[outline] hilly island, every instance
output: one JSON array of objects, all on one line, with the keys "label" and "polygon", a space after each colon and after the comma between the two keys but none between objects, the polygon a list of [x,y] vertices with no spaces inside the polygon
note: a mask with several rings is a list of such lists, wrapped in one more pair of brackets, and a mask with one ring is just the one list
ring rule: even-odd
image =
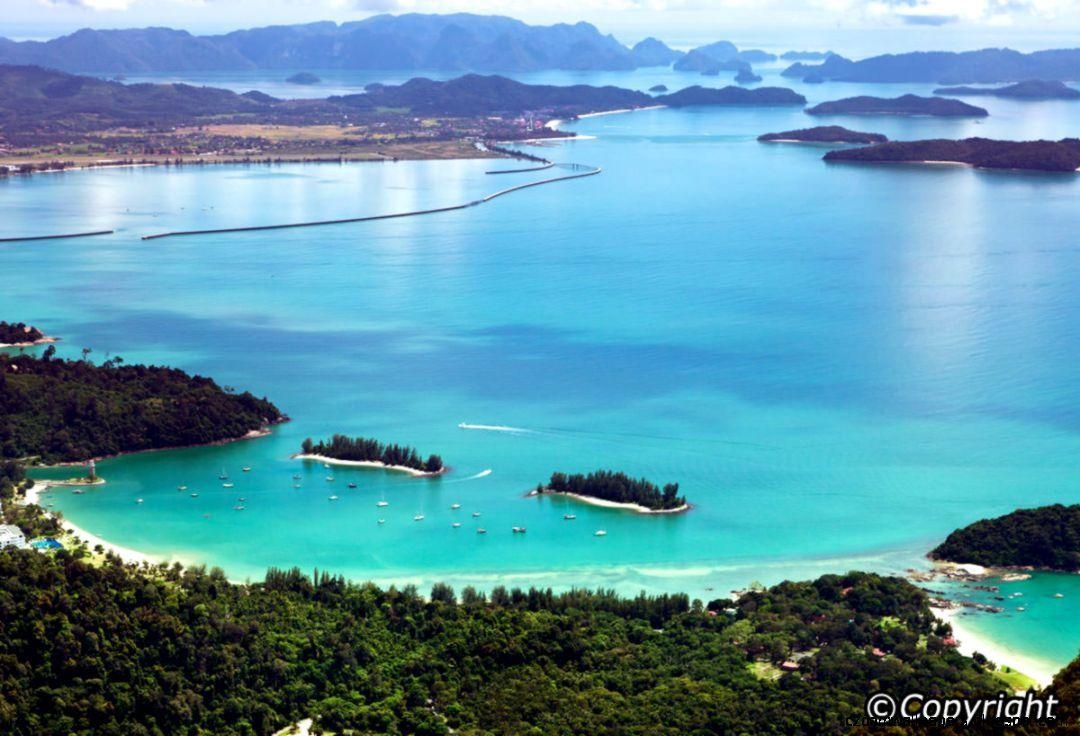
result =
[{"label": "hilly island", "polygon": [[227,90],[181,84],[125,84],[30,66],[0,66],[0,174],[98,162],[212,163],[217,161],[453,158],[504,155],[494,145],[478,149],[477,142],[570,136],[545,125],[548,121],[597,112],[658,106],[750,106],[803,105],[806,99],[788,89],[765,87],[749,90],[733,86],[717,89],[696,86],[660,96],[611,86],[525,84],[502,76],[467,75],[445,81],[416,78],[399,85],[370,84],[363,93],[315,99],[283,100],[258,92],[239,94]]}]

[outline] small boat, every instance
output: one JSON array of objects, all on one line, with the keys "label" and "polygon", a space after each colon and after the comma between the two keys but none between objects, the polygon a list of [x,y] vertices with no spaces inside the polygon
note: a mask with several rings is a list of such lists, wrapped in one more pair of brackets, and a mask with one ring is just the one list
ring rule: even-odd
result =
[{"label": "small boat", "polygon": [[1023,606],[1019,606],[1016,610],[1019,612],[1023,612],[1027,609]]},{"label": "small boat", "polygon": [[566,520],[574,520],[577,518],[575,514],[564,514],[563,519]]},{"label": "small boat", "polygon": [[479,534],[486,534],[487,530],[483,528],[477,528],[476,533]]},{"label": "small boat", "polygon": [[75,489],[71,492],[76,495],[82,495],[86,492],[85,491],[81,489]]},{"label": "small boat", "polygon": [[385,519],[381,518],[376,522],[380,525],[386,524],[385,523]]},{"label": "small boat", "polygon": [[594,536],[601,537],[606,536],[607,533],[606,530],[601,529],[594,532]]},{"label": "small boat", "polygon": [[249,466],[243,466],[242,468],[242,472],[246,473],[251,472],[252,468]]},{"label": "small boat", "polygon": [[295,474],[292,476],[293,480],[297,481],[301,480],[301,475],[297,474]]},{"label": "small boat", "polygon": [[424,518],[425,518],[423,514],[418,514],[416,515],[415,515],[413,520],[417,522],[420,521],[424,520]]},{"label": "small boat", "polygon": [[203,518],[207,519],[212,518],[212,515],[209,513],[205,513],[204,515],[203,513]]},{"label": "small boat", "polygon": [[332,466],[328,463],[323,463],[323,467],[327,469],[328,469]]},{"label": "small boat", "polygon": [[457,510],[461,508],[461,504],[459,503],[453,503],[450,508],[453,510]]},{"label": "small boat", "polygon": [[481,513],[479,512],[473,512],[472,515],[473,518],[477,518],[481,516]]},{"label": "small boat", "polygon": [[301,488],[301,485],[297,483],[298,484],[294,484],[292,488],[297,489]]},{"label": "small boat", "polygon": [[1064,595],[1060,593],[1056,593],[1052,596],[1055,598],[1059,599],[1064,598]]},{"label": "small boat", "polygon": [[137,498],[135,502],[137,504],[141,504],[145,501],[141,498]]},{"label": "small boat", "polygon": [[522,534],[526,533],[526,529],[527,528],[523,527],[514,526],[513,528],[512,526],[512,533],[517,534]]},{"label": "small boat", "polygon": [[357,488],[357,484],[353,482],[349,482],[351,483],[348,483],[348,488],[352,489],[356,489]]},{"label": "small boat", "polygon": [[376,503],[377,507],[381,508],[386,507],[390,504],[387,501],[383,500]]},{"label": "small boat", "polygon": [[228,489],[234,488],[234,483],[230,482],[222,483],[222,487]]},{"label": "small boat", "polygon": [[187,490],[187,486],[185,485],[181,485],[177,487],[178,492],[182,492]]},{"label": "small boat", "polygon": [[229,477],[225,469],[224,468],[219,476],[219,480],[225,480]]},{"label": "small boat", "polygon": [[239,497],[238,500],[239,503],[243,503],[246,502],[246,498],[244,497]]},{"label": "small boat", "polygon": [[459,522],[455,522],[452,524],[452,528],[459,528],[461,527],[461,523]]},{"label": "small boat", "polygon": [[192,498],[197,498],[199,494],[196,492],[194,492],[190,494],[191,499]]},{"label": "small boat", "polygon": [[234,512],[235,511],[241,511],[245,510],[246,506],[238,504],[233,507]]},{"label": "small boat", "polygon": [[328,497],[328,500],[332,501],[336,501],[340,499],[339,498],[337,495],[332,495]]},{"label": "small boat", "polygon": [[325,480],[328,482],[334,482],[334,477],[332,476],[327,476]]}]

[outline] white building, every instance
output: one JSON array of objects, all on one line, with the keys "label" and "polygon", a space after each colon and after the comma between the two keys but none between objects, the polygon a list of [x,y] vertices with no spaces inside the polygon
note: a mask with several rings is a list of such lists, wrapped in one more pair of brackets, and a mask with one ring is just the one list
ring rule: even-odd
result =
[{"label": "white building", "polygon": [[24,535],[20,529],[13,525],[0,525],[0,549],[8,547],[13,547],[17,549],[25,549],[29,547]]}]

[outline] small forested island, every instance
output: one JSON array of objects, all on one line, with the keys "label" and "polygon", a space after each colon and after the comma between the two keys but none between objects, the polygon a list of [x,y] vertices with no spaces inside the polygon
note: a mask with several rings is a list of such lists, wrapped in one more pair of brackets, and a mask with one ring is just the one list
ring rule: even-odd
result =
[{"label": "small forested island", "polygon": [[709,88],[698,86],[692,86],[671,94],[656,98],[660,102],[670,107],[704,106],[713,105],[752,106],[763,106],[804,105],[807,99],[790,89],[775,87],[763,87],[748,89],[736,86],[727,86],[723,88]]},{"label": "small forested island", "polygon": [[48,343],[55,342],[55,338],[49,337],[35,327],[21,323],[10,323],[0,320],[0,347],[26,347]]},{"label": "small forested island", "polygon": [[990,96],[1023,100],[1076,99],[1080,98],[1080,91],[1059,81],[1030,80],[1001,87],[972,87],[968,86],[946,87],[935,89],[933,94],[947,96]]},{"label": "small forested island", "polygon": [[762,81],[762,77],[756,74],[749,68],[744,68],[739,70],[734,79],[738,84],[749,84]]},{"label": "small forested island", "polygon": [[985,117],[989,115],[988,110],[958,100],[929,97],[908,94],[897,98],[885,98],[870,96],[859,96],[821,103],[808,109],[807,113],[813,115],[892,115],[915,116],[956,117]]},{"label": "small forested island", "polygon": [[662,84],[651,86],[648,91],[654,93],[664,93],[669,91],[669,89],[666,85]]},{"label": "small forested island", "polygon": [[561,494],[599,505],[625,508],[644,513],[670,513],[687,511],[690,507],[685,498],[678,494],[678,483],[668,483],[662,489],[646,479],[635,479],[621,472],[598,470],[587,475],[577,474],[553,473],[547,486],[540,484],[529,495]]},{"label": "small forested island", "polygon": [[881,134],[855,131],[839,126],[820,126],[811,128],[764,134],[758,137],[757,141],[768,142],[796,142],[819,143],[870,144],[874,144],[887,142],[888,138]]},{"label": "small forested island", "polygon": [[986,567],[1030,567],[1069,572],[1080,572],[1080,504],[1068,506],[1057,504],[1033,509],[1022,509],[997,518],[981,520],[951,533],[944,542],[932,550],[929,555],[932,559],[957,563],[971,563]]},{"label": "small forested island", "polygon": [[49,346],[41,357],[0,355],[0,458],[16,459],[36,458],[43,463],[74,462],[132,452],[218,443],[254,436],[287,419],[276,406],[247,392],[238,395],[218,386],[213,380],[170,368],[140,365],[125,365],[119,356],[99,365],[92,362],[55,359],[55,347]]},{"label": "small forested island", "polygon": [[1060,141],[1003,141],[979,138],[971,138],[960,140],[933,140],[893,142],[861,148],[831,151],[824,156],[825,161],[836,162],[896,163],[958,163],[988,169],[1021,170],[1053,172],[1076,172],[1080,166],[1080,139],[1064,139]]},{"label": "small forested island", "polygon": [[417,475],[433,476],[441,474],[447,471],[440,456],[432,453],[425,461],[414,447],[392,444],[384,444],[374,439],[359,437],[353,438],[336,433],[329,441],[320,441],[316,444],[310,437],[304,440],[301,447],[301,453],[297,457],[303,459],[316,459],[331,463],[377,466],[393,470],[402,470]]},{"label": "small forested island", "polygon": [[315,85],[321,83],[322,80],[314,74],[309,72],[299,72],[287,78],[285,82],[300,85]]}]

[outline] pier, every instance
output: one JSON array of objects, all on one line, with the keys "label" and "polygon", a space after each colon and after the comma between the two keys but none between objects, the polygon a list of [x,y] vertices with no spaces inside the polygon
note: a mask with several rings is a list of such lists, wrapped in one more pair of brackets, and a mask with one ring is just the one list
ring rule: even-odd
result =
[{"label": "pier", "polygon": [[0,237],[0,243],[10,243],[40,241],[68,239],[91,237],[113,234],[114,230],[102,230],[89,232],[65,234],[29,236],[9,237]]},{"label": "pier", "polygon": [[467,203],[423,210],[348,218],[281,224],[167,232],[142,236],[142,240],[153,240],[174,237],[185,237],[205,235],[254,232],[359,223],[436,214],[461,210],[487,203],[495,199],[515,192],[534,187],[593,176],[601,173],[602,168],[576,164],[552,164],[536,169],[541,170],[555,166],[573,172],[564,175],[521,184],[498,191],[479,199]]}]

